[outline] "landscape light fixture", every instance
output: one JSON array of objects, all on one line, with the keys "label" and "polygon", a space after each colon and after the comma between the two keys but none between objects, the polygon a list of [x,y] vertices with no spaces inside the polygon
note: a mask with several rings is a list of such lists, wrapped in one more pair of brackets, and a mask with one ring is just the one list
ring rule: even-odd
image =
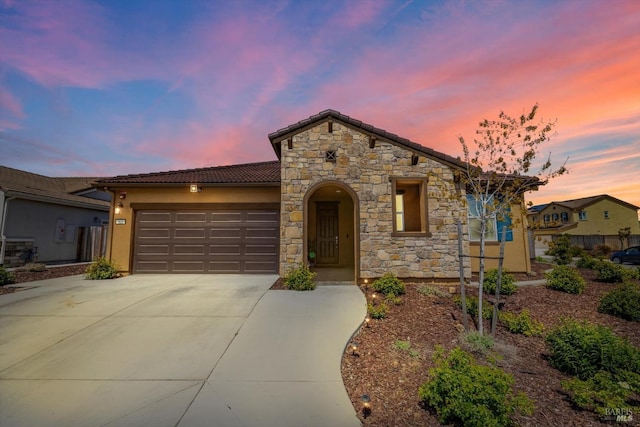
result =
[{"label": "landscape light fixture", "polygon": [[371,414],[370,399],[369,395],[363,394],[360,399],[362,403],[363,407],[362,409],[363,415],[365,419]]},{"label": "landscape light fixture", "polygon": [[357,355],[356,352],[358,348],[358,343],[352,341],[351,343],[352,355],[355,356]]},{"label": "landscape light fixture", "polygon": [[365,318],[365,327],[369,328],[370,327],[370,323],[371,319],[368,315]]}]

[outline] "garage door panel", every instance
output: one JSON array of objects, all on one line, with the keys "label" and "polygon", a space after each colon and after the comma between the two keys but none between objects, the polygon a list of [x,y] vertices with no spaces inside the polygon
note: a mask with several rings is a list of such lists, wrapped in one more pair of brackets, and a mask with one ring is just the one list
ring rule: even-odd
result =
[{"label": "garage door panel", "polygon": [[199,245],[189,245],[173,244],[173,255],[198,255],[202,256],[205,255],[205,246],[201,244]]},{"label": "garage door panel", "polygon": [[153,261],[149,261],[141,260],[136,263],[136,272],[145,273],[169,273],[169,262],[163,260]]},{"label": "garage door panel", "polygon": [[241,256],[242,252],[240,243],[235,245],[213,245],[209,246],[209,253],[212,255],[220,255]]},{"label": "garage door panel", "polygon": [[141,224],[148,223],[158,222],[163,223],[171,222],[172,218],[172,212],[161,212],[151,211],[143,212],[145,211],[138,213],[138,220]]},{"label": "garage door panel", "polygon": [[257,228],[247,227],[246,230],[245,236],[249,238],[268,238],[277,239],[279,235],[279,230],[273,227],[269,228]]},{"label": "garage door panel", "polygon": [[279,221],[279,212],[275,211],[247,211],[246,214],[246,222],[267,222],[277,224]]},{"label": "garage door panel", "polygon": [[251,210],[184,210],[182,211],[138,211],[136,215],[133,271],[139,273],[274,273],[278,271],[279,244],[279,211]]},{"label": "garage door panel", "polygon": [[168,244],[154,245],[142,244],[138,246],[138,253],[141,255],[169,255],[170,253]]},{"label": "garage door panel", "polygon": [[137,230],[137,236],[141,239],[155,239],[162,238],[166,239],[170,238],[171,232],[171,228],[154,228],[142,227]]},{"label": "garage door panel", "polygon": [[206,235],[206,232],[204,228],[176,228],[175,230],[174,237],[177,239],[192,239],[190,238],[204,239]]},{"label": "garage door panel", "polygon": [[190,223],[203,224],[207,222],[207,212],[176,212],[176,218],[175,223]]},{"label": "garage door panel", "polygon": [[206,262],[202,261],[186,261],[174,260],[172,263],[172,273],[204,273],[205,271],[204,267]]},{"label": "garage door panel", "polygon": [[239,238],[243,237],[243,229],[236,227],[231,228],[211,228],[209,231],[209,236],[212,238]]},{"label": "garage door panel", "polygon": [[219,212],[211,212],[211,223],[226,223],[230,222],[235,223],[241,223],[243,220],[243,216],[242,212],[224,211]]}]

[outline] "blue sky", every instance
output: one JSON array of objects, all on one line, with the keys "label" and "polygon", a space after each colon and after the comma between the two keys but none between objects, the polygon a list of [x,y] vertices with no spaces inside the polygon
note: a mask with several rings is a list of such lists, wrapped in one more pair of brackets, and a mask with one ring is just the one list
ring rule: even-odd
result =
[{"label": "blue sky", "polygon": [[517,116],[538,102],[542,118],[557,119],[556,136],[541,148],[541,159],[550,154],[558,166],[568,157],[570,173],[528,197],[534,204],[606,193],[640,206],[640,77],[640,2],[632,0],[592,1],[302,1],[36,1],[0,0],[0,164],[50,176],[91,175],[106,176],[269,160],[276,159],[266,135],[292,123],[330,108],[453,156],[463,154],[457,136],[472,139],[479,120],[496,117],[501,110]]}]

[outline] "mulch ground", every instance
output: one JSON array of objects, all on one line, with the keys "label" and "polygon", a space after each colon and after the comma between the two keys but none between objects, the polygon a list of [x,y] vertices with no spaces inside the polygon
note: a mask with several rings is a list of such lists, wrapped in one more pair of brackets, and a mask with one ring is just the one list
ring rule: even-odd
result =
[{"label": "mulch ground", "polygon": [[[26,283],[33,281],[50,279],[69,276],[73,275],[84,274],[88,266],[87,264],[76,264],[74,265],[70,265],[55,267],[48,267],[45,271],[39,272],[22,271],[18,270],[12,272],[16,279],[16,284]],[[12,287],[2,286],[0,289],[0,295],[7,293],[11,293],[23,289],[22,287],[18,287],[10,286]]]},{"label": "mulch ground", "polygon": [[[418,397],[418,387],[428,379],[428,370],[433,367],[432,356],[437,343],[448,350],[460,344],[462,327],[460,310],[450,296],[424,295],[417,291],[423,284],[407,283],[407,291],[399,305],[391,305],[387,317],[381,320],[371,320],[368,326],[363,326],[352,339],[358,343],[356,354],[348,347],[342,359],[342,377],[351,400],[364,426],[422,426],[439,425],[435,415],[421,407]],[[519,416],[515,421],[522,426],[593,426],[606,425],[591,413],[574,409],[563,393],[560,381],[570,378],[549,366],[548,353],[542,337],[528,337],[511,333],[499,325],[494,349],[501,357],[498,365],[514,377],[514,390],[524,392],[535,402],[536,408],[532,416]],[[614,285],[595,282],[593,271],[580,270],[588,285],[583,295],[572,295],[548,289],[542,285],[521,286],[516,294],[507,297],[503,310],[518,312],[525,308],[529,309],[532,318],[541,322],[550,330],[563,316],[586,320],[612,328],[619,336],[627,337],[635,346],[640,346],[640,324],[596,312],[598,302]],[[535,276],[521,275],[518,280],[544,279],[543,272],[552,266],[548,264],[534,263]],[[364,417],[360,397],[365,394],[371,398],[371,413]],[[397,348],[396,340],[410,341],[410,350]],[[372,290],[361,285],[363,292],[371,302]],[[467,293],[477,295],[477,288],[467,287]],[[445,292],[451,287],[450,283],[441,287]]]}]

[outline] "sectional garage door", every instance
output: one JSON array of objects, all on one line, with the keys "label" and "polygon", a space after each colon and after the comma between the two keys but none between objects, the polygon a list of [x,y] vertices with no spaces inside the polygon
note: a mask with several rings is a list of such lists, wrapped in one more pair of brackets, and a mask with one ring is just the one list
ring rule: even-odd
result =
[{"label": "sectional garage door", "polygon": [[279,252],[279,210],[243,209],[208,209],[206,210],[141,210],[136,213],[133,273],[277,273]]}]

